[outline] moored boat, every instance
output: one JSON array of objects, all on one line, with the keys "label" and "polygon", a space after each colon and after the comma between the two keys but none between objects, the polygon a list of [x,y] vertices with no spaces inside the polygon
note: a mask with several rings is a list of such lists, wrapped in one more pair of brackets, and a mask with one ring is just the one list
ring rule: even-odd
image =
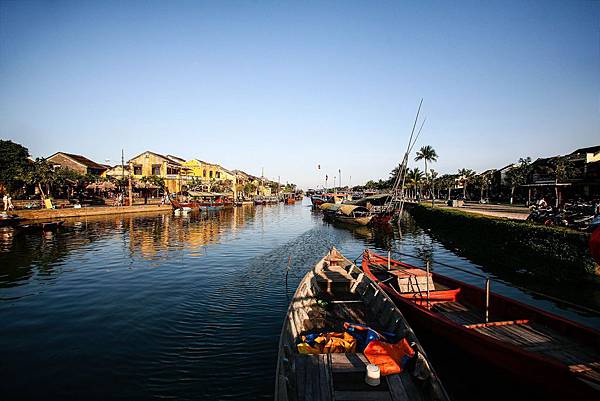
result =
[{"label": "moored boat", "polygon": [[416,400],[449,400],[446,393],[418,340],[402,314],[385,293],[355,265],[333,247],[305,276],[299,285],[290,303],[280,336],[275,393],[275,400]]},{"label": "moored boat", "polygon": [[291,193],[289,194],[284,194],[284,197],[283,202],[288,205],[294,204],[296,203],[296,199],[295,194]]},{"label": "moored boat", "polygon": [[460,281],[373,253],[366,249],[363,254],[362,265],[365,274],[378,283],[393,299],[417,331],[432,333],[450,346],[505,371],[518,382],[530,386],[535,386],[555,399],[598,399],[600,395],[600,332],[533,307]]},{"label": "moored boat", "polygon": [[324,203],[319,207],[323,212],[325,218],[329,218],[341,222],[349,224],[365,226],[369,224],[375,215],[370,213],[368,209],[362,206],[342,204]]}]

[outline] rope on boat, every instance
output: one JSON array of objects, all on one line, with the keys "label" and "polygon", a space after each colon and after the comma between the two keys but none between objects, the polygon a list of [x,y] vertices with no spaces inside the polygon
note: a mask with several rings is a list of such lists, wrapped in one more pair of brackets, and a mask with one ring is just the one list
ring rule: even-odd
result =
[{"label": "rope on boat", "polygon": [[[463,268],[436,261],[435,264],[460,271],[480,278],[486,279],[512,287],[528,293],[542,297],[571,307],[583,311],[600,316],[600,311],[595,309],[572,302],[550,295],[518,285],[496,278],[490,278],[489,276],[467,270]],[[413,258],[427,263],[427,259],[420,257],[395,251],[391,251],[392,254]]]}]

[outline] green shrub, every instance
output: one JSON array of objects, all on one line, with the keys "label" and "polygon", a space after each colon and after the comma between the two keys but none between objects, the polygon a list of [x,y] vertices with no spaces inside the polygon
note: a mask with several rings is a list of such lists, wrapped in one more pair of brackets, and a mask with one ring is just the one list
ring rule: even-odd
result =
[{"label": "green shrub", "polygon": [[575,231],[568,228],[537,225],[527,222],[487,216],[454,209],[435,208],[425,205],[417,205],[408,209],[415,219],[420,225],[431,229],[436,236],[456,247],[469,253],[488,258],[499,258],[499,264],[516,269],[526,269],[537,274],[550,275],[557,279],[572,278],[588,273],[593,273],[595,266],[588,249],[589,234]]}]

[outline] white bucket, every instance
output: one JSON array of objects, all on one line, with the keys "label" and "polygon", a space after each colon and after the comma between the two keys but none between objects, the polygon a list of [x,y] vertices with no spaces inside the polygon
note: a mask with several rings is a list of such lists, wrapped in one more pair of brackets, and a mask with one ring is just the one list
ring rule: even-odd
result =
[{"label": "white bucket", "polygon": [[368,384],[372,386],[378,386],[380,383],[380,370],[378,366],[374,364],[370,364],[366,366],[366,371],[365,382]]}]

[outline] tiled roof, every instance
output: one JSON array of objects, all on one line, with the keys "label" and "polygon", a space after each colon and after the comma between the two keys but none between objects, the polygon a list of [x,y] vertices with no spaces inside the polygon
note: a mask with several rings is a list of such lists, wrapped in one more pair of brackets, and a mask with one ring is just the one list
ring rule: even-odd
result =
[{"label": "tiled roof", "polygon": [[95,162],[81,155],[72,154],[63,152],[58,152],[47,158],[49,159],[56,155],[61,154],[77,162],[78,163],[90,168],[98,169],[102,170],[106,170],[109,168],[108,167]]}]

